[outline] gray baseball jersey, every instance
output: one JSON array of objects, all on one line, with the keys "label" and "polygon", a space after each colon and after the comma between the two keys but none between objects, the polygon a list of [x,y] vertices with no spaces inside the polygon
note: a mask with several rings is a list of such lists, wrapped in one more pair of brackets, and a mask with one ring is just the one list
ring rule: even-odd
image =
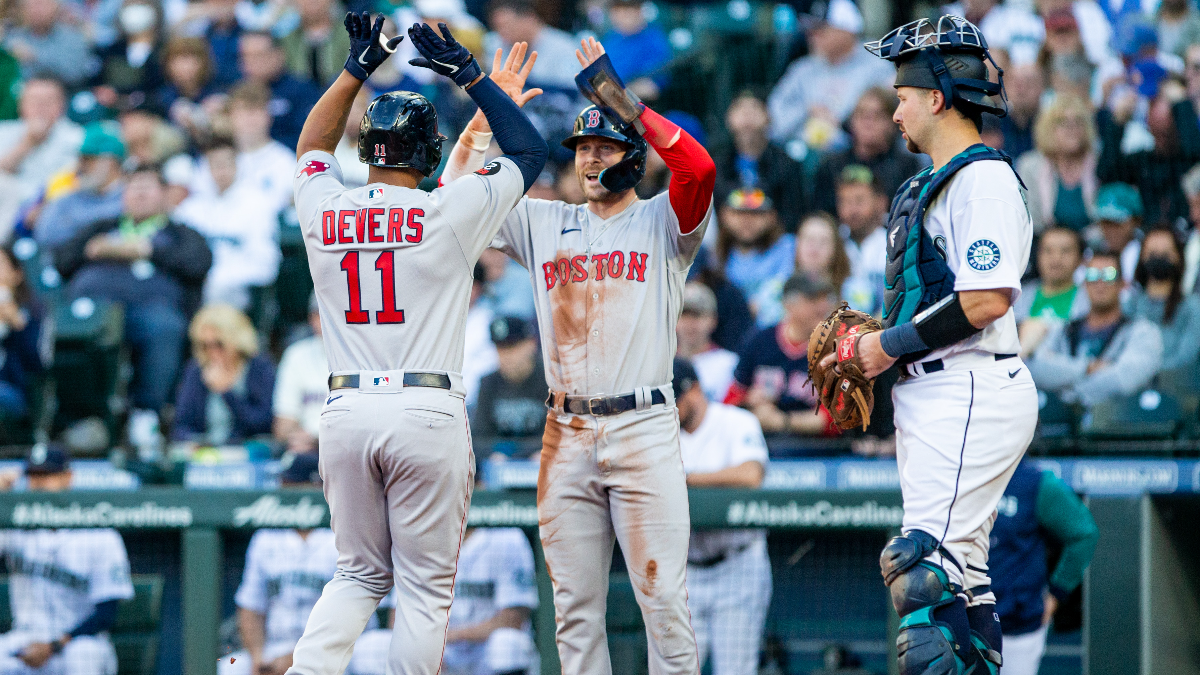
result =
[{"label": "gray baseball jersey", "polygon": [[340,167],[332,154],[312,150],[299,159],[295,183],[296,209],[303,232],[322,323],[322,332],[331,371],[402,370],[462,371],[465,320],[475,263],[524,191],[523,177],[511,159],[499,158],[477,172],[431,192],[376,183],[350,190],[343,186]]},{"label": "gray baseball jersey", "polygon": [[550,389],[576,395],[622,394],[644,386],[656,386],[671,382],[676,343],[675,325],[682,306],[682,291],[689,268],[699,248],[711,215],[711,208],[693,232],[683,234],[666,192],[648,200],[635,202],[619,214],[604,221],[583,205],[526,198],[511,212],[492,245],[505,251],[529,270],[535,296],[547,381]]}]

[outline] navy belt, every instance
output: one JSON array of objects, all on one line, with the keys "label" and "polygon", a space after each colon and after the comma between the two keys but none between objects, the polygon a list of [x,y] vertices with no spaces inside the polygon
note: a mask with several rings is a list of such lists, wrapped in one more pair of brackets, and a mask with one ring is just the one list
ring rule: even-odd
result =
[{"label": "navy belt", "polygon": [[[636,398],[634,393],[624,395],[602,396],[564,396],[563,410],[575,414],[588,414],[598,416],[602,416],[619,414],[636,408]],[[657,387],[651,390],[650,401],[651,405],[665,404],[666,400],[664,395]],[[551,409],[555,409],[554,400],[554,392],[550,391],[546,401],[546,406]]]},{"label": "navy belt", "polygon": [[[451,389],[451,382],[449,376],[444,373],[422,372],[404,372],[402,383],[404,387],[422,387],[446,389]],[[360,385],[360,374],[347,374],[345,375],[330,375],[328,381],[330,391],[341,389],[357,389]]]},{"label": "navy belt", "polygon": [[741,553],[747,549],[753,544],[745,544],[734,549],[724,551],[709,558],[703,559],[698,561],[688,560],[686,564],[689,566],[705,569],[712,568]]},{"label": "navy belt", "polygon": [[[924,373],[927,374],[941,371],[945,369],[945,365],[943,359],[935,359],[929,361],[921,362],[920,364]],[[1001,361],[1017,357],[1017,354],[995,354],[994,356],[996,361]]]}]

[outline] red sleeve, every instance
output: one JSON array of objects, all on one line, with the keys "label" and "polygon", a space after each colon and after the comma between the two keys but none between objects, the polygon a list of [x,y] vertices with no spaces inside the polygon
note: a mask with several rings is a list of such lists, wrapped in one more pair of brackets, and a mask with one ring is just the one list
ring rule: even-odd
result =
[{"label": "red sleeve", "polygon": [[747,387],[739,382],[735,381],[731,384],[724,398],[723,403],[727,405],[740,406],[745,399],[748,389]]},{"label": "red sleeve", "polygon": [[716,175],[715,163],[701,144],[675,124],[646,107],[639,118],[646,129],[643,137],[656,150],[672,173],[668,190],[671,206],[677,217],[682,234],[690,234],[700,224],[708,210],[712,200]]}]

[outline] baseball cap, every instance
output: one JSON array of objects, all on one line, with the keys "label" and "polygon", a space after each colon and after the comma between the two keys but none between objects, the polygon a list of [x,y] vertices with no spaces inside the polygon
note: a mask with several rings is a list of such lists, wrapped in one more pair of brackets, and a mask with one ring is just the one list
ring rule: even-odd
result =
[{"label": "baseball cap", "polygon": [[831,295],[834,291],[833,283],[823,278],[814,279],[803,273],[796,273],[785,282],[782,291],[782,298],[786,299],[793,294],[799,294],[807,298],[814,298]]},{"label": "baseball cap", "polygon": [[45,475],[65,472],[69,466],[69,458],[64,447],[56,443],[38,443],[32,447],[26,460],[25,473],[29,475]]},{"label": "baseball cap", "polygon": [[1044,18],[1044,25],[1047,32],[1067,30],[1078,30],[1078,23],[1071,9],[1069,8],[1061,8],[1049,12]]},{"label": "baseball cap", "polygon": [[1097,219],[1118,222],[1122,222],[1134,217],[1141,217],[1143,213],[1143,203],[1137,188],[1126,183],[1110,183],[1101,187],[1097,194],[1095,205],[1095,214]]},{"label": "baseball cap", "polygon": [[490,336],[495,346],[508,346],[532,337],[532,329],[529,322],[519,317],[509,316],[502,316],[493,320],[489,327]]},{"label": "baseball cap", "polygon": [[690,390],[698,381],[698,375],[692,363],[688,360],[676,357],[673,362],[673,373],[672,386],[676,400],[685,392]]},{"label": "baseball cap", "polygon": [[875,184],[875,179],[873,171],[867,166],[860,164],[849,164],[843,168],[839,175],[838,181],[838,185],[844,185],[861,184],[871,186]]},{"label": "baseball cap", "polygon": [[322,481],[319,471],[319,458],[318,453],[307,452],[303,453],[286,453],[281,461],[281,472],[279,476],[281,485],[320,485]]},{"label": "baseball cap", "polygon": [[119,126],[112,122],[92,122],[85,126],[84,138],[79,151],[80,155],[92,156],[109,155],[113,156],[122,161],[125,156],[125,148],[120,136]]},{"label": "baseball cap", "polygon": [[690,282],[685,285],[684,291],[682,313],[701,315],[712,315],[717,313],[717,302],[714,292],[701,282]]},{"label": "baseball cap", "polygon": [[857,35],[862,33],[864,26],[864,19],[859,9],[853,0],[818,0],[810,5],[810,10],[800,17],[801,24],[809,30],[825,26],[831,27]]},{"label": "baseball cap", "polygon": [[1157,49],[1158,41],[1157,31],[1153,25],[1137,20],[1125,22],[1120,28],[1115,42],[1120,55],[1127,57],[1132,57],[1146,49],[1151,48]]},{"label": "baseball cap", "polygon": [[759,188],[744,187],[731,191],[725,201],[725,205],[734,210],[740,211],[761,212],[773,210],[774,205],[771,199]]}]

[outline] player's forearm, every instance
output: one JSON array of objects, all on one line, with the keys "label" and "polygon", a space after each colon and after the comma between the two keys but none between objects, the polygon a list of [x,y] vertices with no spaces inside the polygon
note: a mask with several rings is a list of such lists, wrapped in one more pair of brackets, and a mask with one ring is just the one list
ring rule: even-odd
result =
[{"label": "player's forearm", "polygon": [[739,465],[712,472],[700,473],[691,473],[687,475],[687,484],[691,487],[701,487],[756,488],[760,487],[765,473],[763,465],[757,461],[748,461]]},{"label": "player's forearm", "polygon": [[879,335],[880,346],[889,357],[896,358],[915,352],[938,349],[952,345],[971,337],[1007,313],[1011,302],[1011,292],[1007,289],[966,290],[953,293],[919,314],[912,321],[888,328]]},{"label": "player's forearm", "polygon": [[512,99],[489,78],[485,77],[466,90],[483,113],[502,152],[515,163],[522,174],[525,190],[529,189],[544,168],[548,155],[548,147],[533,125]]},{"label": "player's forearm", "polygon": [[344,131],[350,108],[363,83],[343,69],[339,76],[320,98],[309,114],[302,129],[297,146],[297,155],[302,156],[308,151],[318,150],[333,153]]},{"label": "player's forearm", "polygon": [[647,107],[639,118],[646,130],[644,137],[649,144],[654,147],[672,173],[668,189],[672,208],[680,222],[680,228],[683,233],[690,233],[703,219],[711,204],[716,176],[715,162],[701,144],[678,126]]},{"label": "player's forearm", "polygon": [[501,610],[488,620],[480,623],[452,630],[449,636],[450,641],[485,642],[494,631],[500,628],[520,629],[529,618],[530,609],[522,607],[509,607]]},{"label": "player's forearm", "polygon": [[1038,524],[1062,544],[1062,554],[1057,565],[1049,578],[1049,585],[1052,593],[1061,600],[1071,593],[1082,581],[1084,573],[1093,556],[1098,538],[1098,530],[1088,509],[1065,482],[1048,472],[1041,476],[1036,506]]},{"label": "player's forearm", "polygon": [[97,603],[93,613],[67,634],[71,638],[88,635],[94,635],[111,629],[115,623],[118,600],[114,599]]},{"label": "player's forearm", "polygon": [[493,136],[484,116],[481,111],[477,111],[454,145],[439,181],[441,185],[446,185],[463,176],[475,172],[483,167],[486,153]]},{"label": "player's forearm", "polygon": [[265,639],[265,615],[245,608],[238,608],[238,617],[239,632],[244,646],[251,656],[251,662],[256,663],[261,661]]}]

